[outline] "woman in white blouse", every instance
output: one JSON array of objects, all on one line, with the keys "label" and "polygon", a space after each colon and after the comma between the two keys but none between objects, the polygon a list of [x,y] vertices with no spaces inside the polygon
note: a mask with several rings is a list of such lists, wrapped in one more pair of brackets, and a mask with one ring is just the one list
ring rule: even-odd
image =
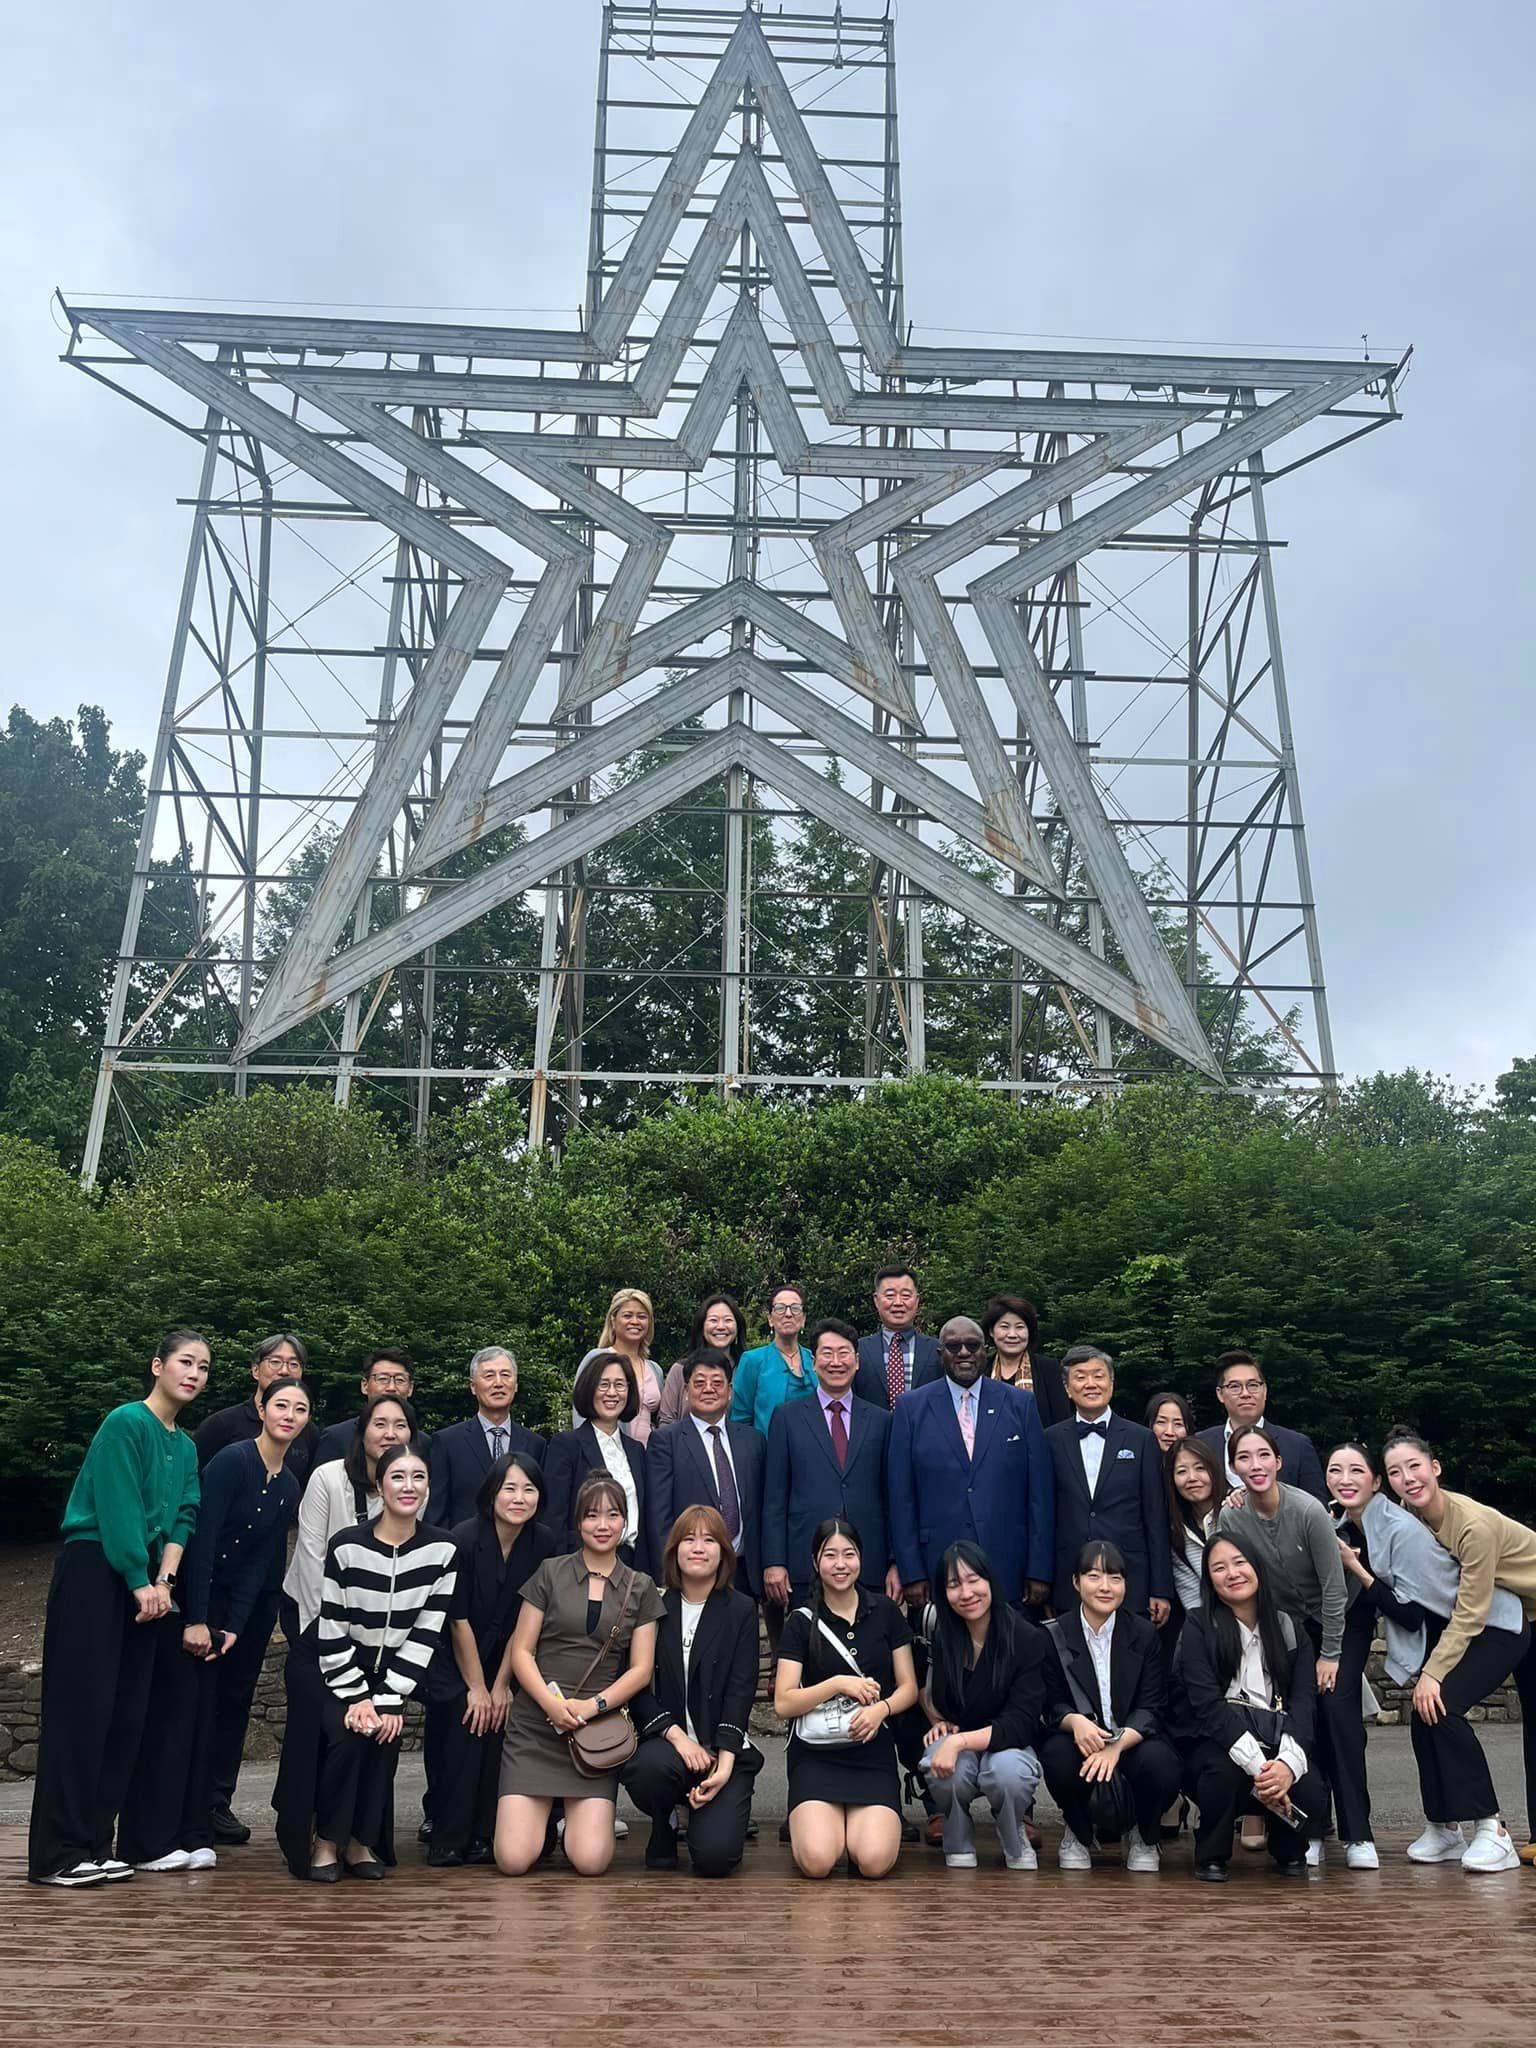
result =
[{"label": "woman in white blouse", "polygon": [[1201,1601],[1203,1556],[1212,1523],[1226,1493],[1225,1473],[1217,1452],[1192,1435],[1174,1443],[1165,1451],[1164,1466],[1169,1505],[1172,1570],[1178,1606],[1186,1615],[1198,1611]]},{"label": "woman in white blouse", "polygon": [[552,1437],[543,1461],[547,1489],[544,1519],[561,1545],[578,1548],[579,1533],[573,1516],[578,1488],[591,1471],[605,1471],[615,1480],[626,1498],[625,1525],[619,1553],[622,1561],[654,1577],[654,1566],[648,1554],[646,1456],[644,1448],[624,1427],[635,1419],[639,1405],[638,1391],[627,1361],[616,1351],[595,1351],[578,1372],[572,1400],[579,1426]]},{"label": "woman in white blouse", "polygon": [[1200,1814],[1195,1843],[1196,1876],[1211,1882],[1226,1879],[1236,1820],[1242,1812],[1258,1812],[1265,1822],[1268,1848],[1278,1874],[1305,1878],[1307,1838],[1320,1834],[1327,1814],[1328,1793],[1309,1765],[1315,1737],[1316,1691],[1314,1654],[1306,1627],[1278,1610],[1256,1555],[1246,1543],[1225,1532],[1210,1539],[1204,1554],[1201,1611],[1187,1615],[1176,1654],[1194,1727],[1186,1759],[1186,1787]]},{"label": "woman in white blouse", "polygon": [[297,1542],[282,1589],[296,1611],[285,1609],[284,1626],[292,1642],[315,1622],[320,1610],[325,1555],[330,1540],[344,1529],[377,1519],[381,1507],[375,1474],[379,1458],[390,1446],[412,1442],[418,1432],[413,1404],[400,1395],[382,1394],[372,1397],[363,1409],[357,1433],[344,1459],[327,1461],[312,1472],[301,1499],[297,1517]]}]

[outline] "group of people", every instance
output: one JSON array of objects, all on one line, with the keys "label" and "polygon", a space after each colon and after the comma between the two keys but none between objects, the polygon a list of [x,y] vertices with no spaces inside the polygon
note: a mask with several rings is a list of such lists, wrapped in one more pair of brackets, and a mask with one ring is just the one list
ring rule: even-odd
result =
[{"label": "group of people", "polygon": [[1492,1873],[1535,1859],[1507,1830],[1469,1711],[1512,1676],[1522,1702],[1527,1834],[1536,1820],[1536,1532],[1443,1486],[1432,1448],[1411,1430],[1327,1453],[1272,1418],[1262,1363],[1238,1349],[1216,1361],[1222,1424],[1200,1431],[1182,1393],[1154,1394],[1140,1423],[1116,1412],[1114,1360],[1093,1344],[1043,1356],[1033,1304],[1006,1294],[923,1335],[917,1277],[895,1264],[874,1276],[872,1333],[830,1317],[806,1331],[804,1296],[786,1284],[766,1300],[769,1341],[749,1348],[744,1311],[725,1294],[699,1305],[684,1355],[662,1371],[649,1296],[622,1287],[573,1379],[570,1426],[546,1439],[514,1420],[517,1362],[506,1346],[486,1347],[468,1365],[474,1413],[428,1438],[418,1426],[411,1359],[397,1348],[369,1355],[356,1417],[318,1429],[299,1337],[278,1333],[256,1348],[251,1396],[185,1432],[178,1419],[207,1387],[210,1346],[192,1331],[172,1332],[150,1363],[147,1395],[106,1416],[71,1491],[47,1614],[29,1875],[63,1888],[209,1866],[251,1834],[232,1808],[254,1691],[275,1628],[286,1636],[286,1721],[274,1802],[277,1838],[292,1874],[309,1882],[382,1879],[394,1861],[394,1780],[407,1701],[423,1704],[427,1862],[525,1873],[556,1851],[586,1876],[612,1860],[620,1787],[651,1823],[646,1866],[724,1878],[742,1862],[762,1755],[750,1733],[763,1624],[773,1662],[772,1704],[789,1729],[787,1839],[802,1874],[883,1876],[921,1835],[956,1868],[978,1863],[973,1804],[987,1803],[1007,1869],[1038,1868],[1040,1784],[1063,1814],[1058,1867],[1081,1872],[1117,1843],[1127,1871],[1152,1874],[1191,1810],[1197,1875],[1225,1879],[1239,1832],[1287,1875],[1320,1863],[1332,1832],[1349,1868],[1376,1868],[1366,1756],[1367,1659],[1380,1621],[1389,1677],[1413,1691],[1412,1737],[1426,1822],[1408,1857]]}]

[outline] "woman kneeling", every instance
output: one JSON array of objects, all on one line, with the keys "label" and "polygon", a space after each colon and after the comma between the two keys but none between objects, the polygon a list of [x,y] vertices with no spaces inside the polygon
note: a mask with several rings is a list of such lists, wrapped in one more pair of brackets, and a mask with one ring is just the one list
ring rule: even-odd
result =
[{"label": "woman kneeling", "polygon": [[775,1711],[794,1725],[788,1745],[789,1827],[795,1863],[805,1877],[827,1878],[845,1854],[859,1876],[883,1878],[894,1867],[902,1844],[898,1758],[890,1722],[918,1701],[911,1633],[894,1601],[860,1588],[861,1545],[855,1526],[839,1516],[820,1523],[811,1542],[814,1577],[809,1604],[786,1617],[775,1681]]}]

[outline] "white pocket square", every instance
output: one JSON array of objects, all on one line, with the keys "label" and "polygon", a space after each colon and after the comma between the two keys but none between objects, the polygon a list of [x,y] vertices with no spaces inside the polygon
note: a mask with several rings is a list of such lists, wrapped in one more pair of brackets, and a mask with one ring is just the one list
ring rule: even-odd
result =
[{"label": "white pocket square", "polygon": [[1128,1447],[1123,1447],[1117,1454],[1118,1459],[1125,1460],[1134,1460],[1136,1456],[1135,1450]]},{"label": "white pocket square", "polygon": [[1008,1437],[1007,1442],[1012,1443],[1021,1441],[1021,1435],[1016,1432]]}]

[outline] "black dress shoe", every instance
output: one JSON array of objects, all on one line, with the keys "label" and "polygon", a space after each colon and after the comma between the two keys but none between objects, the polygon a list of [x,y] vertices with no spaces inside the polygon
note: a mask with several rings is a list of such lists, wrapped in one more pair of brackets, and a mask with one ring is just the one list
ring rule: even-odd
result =
[{"label": "black dress shoe", "polygon": [[213,1808],[211,1815],[211,1827],[215,1843],[221,1846],[236,1846],[246,1844],[251,1838],[251,1829],[238,1818],[226,1804]]},{"label": "black dress shoe", "polygon": [[424,1818],[417,1832],[417,1841],[424,1844],[431,1840],[433,1829],[433,1821]]},{"label": "black dress shoe", "polygon": [[494,1859],[492,1842],[484,1839],[473,1840],[465,1852],[463,1860],[466,1865],[483,1865],[491,1863]]},{"label": "black dress shoe", "polygon": [[790,1824],[787,1818],[779,1825],[778,1839],[781,1844],[789,1844],[791,1840]]},{"label": "black dress shoe", "polygon": [[914,1843],[923,1839],[922,1833],[917,1824],[904,1818],[901,1827],[901,1838],[903,1843]]},{"label": "black dress shoe", "polygon": [[1277,1875],[1289,1878],[1307,1878],[1308,1866],[1303,1858],[1291,1860],[1273,1862],[1273,1867]]},{"label": "black dress shoe", "polygon": [[1228,1880],[1228,1864],[1224,1861],[1211,1861],[1197,1864],[1195,1868],[1195,1875],[1197,1879],[1208,1882],[1224,1882]]},{"label": "black dress shoe", "polygon": [[345,1874],[351,1878],[370,1880],[382,1880],[387,1873],[384,1864],[376,1858],[369,1857],[358,1861],[349,1861],[345,1863]]},{"label": "black dress shoe", "polygon": [[307,1874],[309,1881],[327,1884],[339,1882],[341,1872],[338,1862],[324,1865],[311,1864]]},{"label": "black dress shoe", "polygon": [[434,1847],[429,1850],[425,1860],[429,1867],[438,1868],[450,1868],[461,1867],[466,1861],[465,1854],[454,1848],[442,1848]]},{"label": "black dress shoe", "polygon": [[756,1820],[749,1820],[745,1833],[745,1838],[748,1842],[757,1840],[758,1828]]},{"label": "black dress shoe", "polygon": [[671,1829],[654,1828],[645,1852],[645,1868],[655,1870],[675,1870],[679,1868],[679,1858],[676,1833]]}]

